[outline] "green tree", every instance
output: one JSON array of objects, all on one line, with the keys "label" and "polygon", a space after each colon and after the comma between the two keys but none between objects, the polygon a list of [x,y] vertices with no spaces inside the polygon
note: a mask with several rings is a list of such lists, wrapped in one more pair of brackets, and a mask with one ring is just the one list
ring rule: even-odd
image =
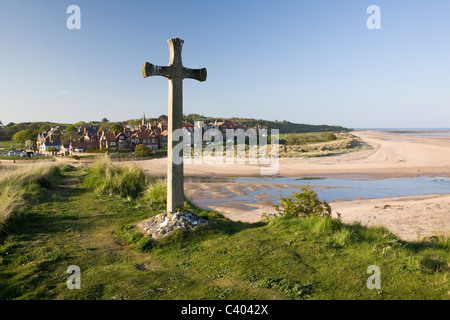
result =
[{"label": "green tree", "polygon": [[106,117],[102,119],[102,123],[109,123],[109,121]]},{"label": "green tree", "polygon": [[67,126],[65,131],[66,133],[69,132],[75,132],[76,134],[77,130],[78,129],[74,126],[76,125],[70,125],[68,126]]},{"label": "green tree", "polygon": [[83,121],[80,121],[76,123],[73,125],[77,127],[80,126],[87,126],[88,124],[87,123]]},{"label": "green tree", "polygon": [[40,133],[47,131],[49,131],[51,129],[51,125],[49,124],[42,124],[39,128],[39,132],[42,132]]},{"label": "green tree", "polygon": [[32,136],[32,130],[28,129],[24,130],[22,130],[14,134],[12,138],[12,141],[18,143],[23,143],[28,140],[34,140],[37,138],[33,137]]},{"label": "green tree", "polygon": [[137,126],[141,124],[141,120],[137,119],[138,120],[132,120],[128,121],[128,124],[133,126]]},{"label": "green tree", "polygon": [[62,137],[62,141],[65,143],[69,143],[73,141],[78,141],[79,139],[79,137],[77,129],[74,125],[68,125]]},{"label": "green tree", "polygon": [[157,120],[160,122],[167,122],[168,120],[168,119],[167,115],[160,115]]},{"label": "green tree", "polygon": [[112,132],[117,131],[122,132],[124,130],[123,126],[119,123],[115,123],[111,125],[109,129],[111,133]]},{"label": "green tree", "polygon": [[103,131],[110,131],[111,124],[109,123],[104,123],[100,125],[99,130],[100,134]]}]

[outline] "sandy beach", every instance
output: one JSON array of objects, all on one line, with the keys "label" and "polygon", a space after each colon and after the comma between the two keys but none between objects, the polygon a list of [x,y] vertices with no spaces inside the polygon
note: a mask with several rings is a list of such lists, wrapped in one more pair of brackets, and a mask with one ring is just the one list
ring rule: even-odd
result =
[{"label": "sandy beach", "polygon": [[[435,139],[418,136],[387,135],[381,132],[367,131],[353,133],[371,145],[374,149],[334,156],[311,158],[280,158],[277,176],[293,177],[319,175],[346,174],[364,174],[382,178],[406,176],[429,175],[441,175],[448,176],[450,172],[450,137]],[[219,176],[226,177],[261,176],[261,166],[246,164],[193,164],[185,163],[184,168],[185,176],[201,176],[210,177]],[[152,175],[159,176],[165,176],[167,163],[165,158],[135,162]]]},{"label": "sandy beach", "polygon": [[[422,175],[439,176],[450,176],[450,136],[402,135],[371,131],[353,133],[374,147],[370,150],[334,156],[305,159],[301,158],[281,158],[276,176],[280,177],[327,176],[348,174],[380,178],[405,177],[413,177]],[[344,222],[358,221],[367,226],[379,225],[387,227],[404,240],[416,240],[421,237],[433,235],[437,232],[450,232],[450,194],[434,194],[417,196],[370,199],[364,199],[349,201],[332,201],[331,205],[334,215],[339,212]],[[240,184],[229,182],[214,183],[202,182],[190,182],[185,184],[185,192],[187,197],[195,202],[201,199],[227,197],[230,193],[238,194],[244,189],[284,188],[279,185],[270,185]],[[261,172],[259,165],[239,164],[185,164],[185,176],[202,177],[260,177]],[[261,219],[262,214],[275,212],[271,205],[273,199],[261,195],[255,203],[229,203],[209,207],[222,213],[230,219],[253,223]],[[165,158],[136,162],[136,164],[154,176],[165,176],[167,163]]]}]

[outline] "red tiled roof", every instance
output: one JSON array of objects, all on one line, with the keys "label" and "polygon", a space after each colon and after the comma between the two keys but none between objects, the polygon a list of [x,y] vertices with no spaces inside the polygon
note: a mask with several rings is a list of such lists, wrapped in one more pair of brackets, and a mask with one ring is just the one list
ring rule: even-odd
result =
[{"label": "red tiled roof", "polygon": [[122,135],[126,137],[126,135],[122,132],[120,132],[116,134],[115,139],[116,139],[120,136]]},{"label": "red tiled roof", "polygon": [[132,136],[133,139],[140,139],[138,140],[148,139],[150,132],[147,130],[143,131],[141,131],[135,132]]},{"label": "red tiled roof", "polygon": [[99,145],[99,143],[97,142],[72,142],[71,145],[74,148],[94,147],[98,147]]},{"label": "red tiled roof", "polygon": [[112,141],[116,141],[115,134],[113,133],[105,133],[104,136],[106,140],[106,141],[110,142]]},{"label": "red tiled roof", "polygon": [[235,129],[236,126],[234,122],[230,121],[226,121],[225,124],[226,128],[229,129]]}]

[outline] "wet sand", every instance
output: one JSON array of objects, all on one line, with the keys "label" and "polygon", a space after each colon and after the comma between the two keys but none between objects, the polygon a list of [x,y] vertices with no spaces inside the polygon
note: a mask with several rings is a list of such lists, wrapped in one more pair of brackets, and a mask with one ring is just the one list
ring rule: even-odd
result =
[{"label": "wet sand", "polygon": [[[371,199],[347,200],[337,200],[330,202],[334,218],[339,211],[343,222],[350,223],[357,221],[366,226],[384,226],[401,238],[411,241],[441,233],[449,234],[450,228],[450,194],[433,194],[427,195]],[[263,192],[251,199],[245,195],[244,189],[251,191],[275,188],[291,188],[297,186],[275,184],[265,185],[261,184],[219,183],[196,183],[188,182],[186,186],[186,196],[195,204],[208,207],[221,213],[233,220],[253,223],[259,221],[264,214],[275,214],[276,210],[272,206],[275,198]],[[211,199],[224,199],[229,198],[231,194],[243,196],[243,200],[223,203],[219,205],[214,205]]]}]

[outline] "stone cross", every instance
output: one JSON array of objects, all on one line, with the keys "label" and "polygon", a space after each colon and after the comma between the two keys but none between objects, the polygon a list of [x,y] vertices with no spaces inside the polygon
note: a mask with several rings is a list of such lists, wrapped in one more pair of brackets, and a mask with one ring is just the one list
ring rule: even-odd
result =
[{"label": "stone cross", "polygon": [[178,129],[182,129],[183,114],[182,107],[182,87],[183,79],[188,78],[194,79],[202,82],[206,80],[207,72],[205,68],[199,69],[190,69],[183,67],[181,55],[182,47],[184,41],[178,38],[173,38],[168,40],[170,51],[170,61],[169,66],[157,66],[147,62],[143,64],[142,73],[144,78],[152,76],[163,76],[169,79],[168,115],[168,159],[167,182],[167,211],[172,212],[178,207],[184,206],[184,190],[183,167],[183,162],[177,165],[174,161],[175,157],[180,156],[174,154],[173,149],[177,144],[182,142],[172,140],[174,130]]}]

